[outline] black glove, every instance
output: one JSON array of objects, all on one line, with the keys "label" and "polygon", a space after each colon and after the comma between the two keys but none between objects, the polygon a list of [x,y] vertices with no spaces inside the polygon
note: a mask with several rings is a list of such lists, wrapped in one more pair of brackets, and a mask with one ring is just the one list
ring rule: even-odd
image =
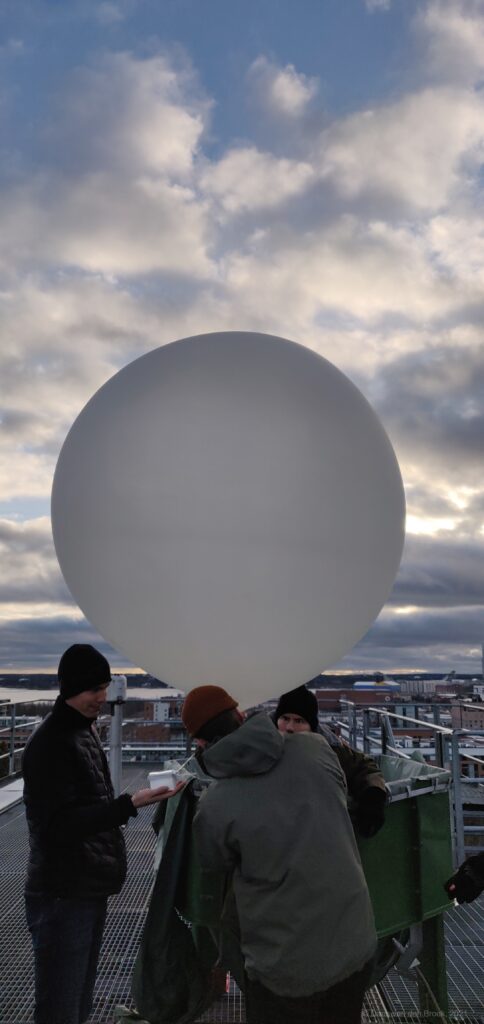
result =
[{"label": "black glove", "polygon": [[455,874],[444,883],[444,888],[447,892],[450,900],[456,899],[459,904],[464,903],[469,903],[476,899],[484,889],[484,854],[480,854],[470,857],[464,861]]},{"label": "black glove", "polygon": [[375,786],[370,786],[361,795],[356,805],[354,815],[356,829],[360,836],[366,838],[370,838],[376,834],[383,825],[385,820],[385,808],[387,800],[387,795],[385,791]]}]

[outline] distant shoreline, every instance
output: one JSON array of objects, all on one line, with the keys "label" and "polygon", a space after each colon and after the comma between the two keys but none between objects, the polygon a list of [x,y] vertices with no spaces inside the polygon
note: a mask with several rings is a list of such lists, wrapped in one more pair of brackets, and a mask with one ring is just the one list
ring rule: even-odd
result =
[{"label": "distant shoreline", "polygon": [[[333,674],[325,673],[306,682],[307,686],[311,689],[319,690],[350,687],[355,682],[372,682],[380,675],[379,682],[390,681],[399,682],[403,680],[442,680],[447,678],[446,673],[438,672],[408,671],[385,674],[374,672],[337,673]],[[6,673],[0,676],[0,688],[19,689],[31,689],[54,690],[58,688],[57,674],[51,673],[34,673],[27,675],[20,673]],[[113,675],[126,674],[128,689],[133,688],[150,690],[177,689],[182,688],[142,674],[114,672]],[[482,682],[482,678],[473,673],[458,673],[459,681]]]}]

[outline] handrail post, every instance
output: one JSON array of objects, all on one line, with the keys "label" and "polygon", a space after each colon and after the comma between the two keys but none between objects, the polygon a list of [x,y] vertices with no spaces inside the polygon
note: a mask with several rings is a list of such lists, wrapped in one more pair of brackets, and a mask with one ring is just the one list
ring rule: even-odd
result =
[{"label": "handrail post", "polygon": [[370,713],[368,708],[364,708],[362,718],[363,716],[363,752],[368,755],[370,754]]},{"label": "handrail post", "polygon": [[382,714],[380,714],[380,722],[381,742],[381,746],[382,754],[386,754],[387,748],[387,734],[385,726],[385,722],[384,718]]},{"label": "handrail post", "polygon": [[459,738],[460,734],[458,730],[453,730],[452,735],[452,750],[451,767],[453,790],[454,814],[454,824],[456,841],[455,846],[456,865],[459,865],[465,859],[465,846],[462,795]]},{"label": "handrail post", "polygon": [[436,733],[435,738],[435,756],[437,765],[444,769],[445,766],[445,739],[443,733]]},{"label": "handrail post", "polygon": [[396,744],[393,729],[389,716],[386,713],[385,718],[385,724],[387,735],[391,745],[395,748]]},{"label": "handrail post", "polygon": [[111,720],[110,729],[110,740],[109,763],[115,797],[119,796],[121,792],[122,750],[123,705],[126,699],[127,687],[126,675],[114,675],[111,679],[107,695],[107,700],[110,705]]},{"label": "handrail post", "polygon": [[382,747],[382,754],[386,754],[388,745],[389,743],[394,749],[396,745],[392,727],[387,712],[383,711],[380,714],[381,735]]},{"label": "handrail post", "polygon": [[11,716],[10,727],[10,741],[9,764],[9,774],[15,774],[15,743],[16,721],[16,706],[14,702],[10,709]]},{"label": "handrail post", "polygon": [[357,748],[357,708],[353,703],[352,710],[352,715],[351,738],[351,744],[354,750]]},{"label": "handrail post", "polygon": [[340,698],[339,702],[342,714],[346,714],[347,723],[345,723],[348,733],[348,741],[351,745],[353,738],[353,730],[351,709],[354,708],[354,703],[344,698]]}]

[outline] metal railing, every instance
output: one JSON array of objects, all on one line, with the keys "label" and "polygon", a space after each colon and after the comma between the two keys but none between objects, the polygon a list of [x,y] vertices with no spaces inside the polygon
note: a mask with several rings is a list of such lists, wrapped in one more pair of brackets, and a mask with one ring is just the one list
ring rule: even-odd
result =
[{"label": "metal railing", "polygon": [[[6,702],[0,702],[0,783],[5,784],[17,778],[21,770],[21,756],[30,735],[42,720],[42,715],[23,715],[21,708],[42,705],[50,710],[55,700],[42,698],[37,700]],[[121,721],[121,743],[113,729],[113,716],[104,713],[97,721],[102,732],[109,722],[109,742],[103,742],[106,752],[113,750],[113,756],[110,760],[111,770],[115,783],[120,775],[120,761],[157,762],[184,756],[187,750],[187,738],[152,741],[122,739],[122,732],[133,720]],[[139,721],[140,726],[158,723]],[[178,727],[178,719],[173,723]]]},{"label": "metal railing", "polygon": [[[343,717],[338,724],[351,746],[366,753],[390,754],[409,759],[413,758],[406,745],[411,737],[396,734],[397,723],[429,734],[429,745],[423,748],[424,755],[430,762],[451,772],[451,783],[456,862],[460,863],[468,853],[484,848],[484,757],[474,755],[471,747],[464,745],[464,740],[482,737],[484,746],[484,729],[458,728],[441,725],[442,705],[421,704],[412,700],[416,718],[381,706],[360,707],[353,701],[341,699],[339,703]],[[20,772],[20,761],[28,736],[38,724],[42,716],[22,714],[22,708],[43,705],[52,706],[53,702],[45,699],[33,700],[0,703],[0,778],[3,783],[17,778]],[[124,761],[161,761],[182,756],[188,751],[188,741],[183,737],[175,740],[155,741],[121,739],[118,756]],[[468,799],[467,785],[482,787],[482,807]],[[450,714],[455,706],[476,711],[476,705],[460,704],[449,706]],[[109,719],[109,715],[100,718],[100,724],[104,726]],[[123,720],[122,727],[124,731],[129,723]],[[475,842],[482,836],[482,843]]]},{"label": "metal railing", "polygon": [[[16,778],[20,770],[20,756],[25,748],[22,733],[33,731],[41,720],[41,716],[21,716],[20,721],[17,710],[20,707],[35,704],[51,704],[49,700],[11,702],[0,702],[0,719],[8,719],[8,724],[0,727],[0,780]],[[7,771],[3,770],[7,764]],[[22,747],[18,743],[23,743]],[[8,748],[3,751],[3,747]]]},{"label": "metal railing", "polygon": [[[370,755],[375,748],[380,753],[389,753],[412,760],[412,756],[403,744],[405,735],[395,737],[394,723],[401,722],[423,731],[427,730],[433,741],[425,753],[430,762],[449,771],[451,776],[452,818],[455,863],[459,864],[468,854],[484,848],[484,838],[481,847],[472,842],[466,843],[466,835],[473,840],[479,836],[484,836],[484,758],[472,755],[471,749],[462,745],[463,738],[483,737],[484,747],[484,729],[464,728],[457,729],[439,724],[443,705],[429,705],[411,701],[418,713],[420,707],[427,714],[432,713],[433,721],[420,717],[415,718],[380,707],[359,707],[352,701],[341,699],[339,704],[346,712],[347,720],[339,723],[346,733],[351,746]],[[464,809],[466,803],[464,785],[482,786],[482,810],[477,806],[471,811]],[[458,707],[476,710],[476,705],[459,703]],[[482,819],[480,824],[466,824],[470,817],[474,820]],[[475,775],[475,766],[481,766],[483,776]],[[463,767],[473,769],[466,775]],[[450,705],[450,714],[455,705]],[[372,726],[372,716],[376,726]]]}]

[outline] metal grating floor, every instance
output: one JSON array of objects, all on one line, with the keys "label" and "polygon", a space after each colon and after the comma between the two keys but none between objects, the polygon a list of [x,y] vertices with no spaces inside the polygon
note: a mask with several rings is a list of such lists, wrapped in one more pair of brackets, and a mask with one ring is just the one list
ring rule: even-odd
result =
[{"label": "metal grating floor", "polygon": [[[122,1004],[131,1008],[130,979],[151,889],[154,837],[151,827],[152,808],[145,808],[131,821],[127,831],[128,863],[128,879],[120,895],[111,899],[96,987],[95,1003],[89,1024],[111,1024],[114,1006]],[[23,889],[28,848],[28,838],[23,806],[18,805],[0,815],[0,910],[2,921],[0,935],[0,1024],[30,1024],[33,1000],[33,962],[28,931],[24,920]],[[451,910],[447,916],[447,942],[451,1020],[457,1024],[484,1024],[484,896],[472,905]],[[417,1024],[439,1019],[437,1013],[420,1017],[416,983],[392,970],[379,989],[374,988],[367,994],[363,1020],[369,1024]],[[229,993],[199,1019],[204,1024],[245,1024],[244,998],[232,982]],[[126,769],[123,780],[126,789],[140,788],[145,782],[147,770],[133,767]]]}]

